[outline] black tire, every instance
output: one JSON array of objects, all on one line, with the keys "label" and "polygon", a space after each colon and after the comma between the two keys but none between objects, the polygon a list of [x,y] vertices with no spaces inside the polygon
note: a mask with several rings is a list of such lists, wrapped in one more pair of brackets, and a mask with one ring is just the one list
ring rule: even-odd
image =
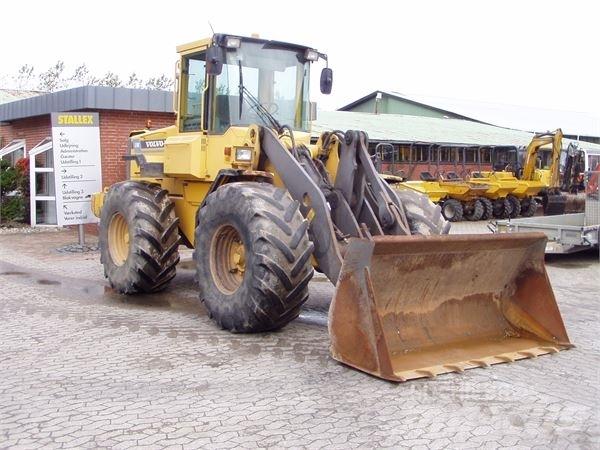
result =
[{"label": "black tire", "polygon": [[483,206],[484,210],[483,214],[481,218],[483,220],[489,220],[493,218],[493,205],[492,201],[487,198],[483,197],[479,197],[478,199],[481,203]]},{"label": "black tire", "polygon": [[511,205],[510,201],[506,198],[498,198],[493,203],[493,214],[494,218],[499,218],[504,219],[509,218],[511,211]]},{"label": "black tire", "polygon": [[537,210],[538,206],[538,205],[534,198],[530,197],[525,197],[521,202],[521,215],[524,217],[530,217],[534,216]]},{"label": "black tire", "polygon": [[427,196],[408,189],[394,190],[394,193],[399,199],[407,217],[412,234],[417,235],[431,235],[448,234],[450,229],[451,224],[444,219],[441,212],[441,207],[433,203]]},{"label": "black tire", "polygon": [[463,207],[460,201],[453,199],[449,199],[444,201],[441,205],[442,213],[445,219],[451,222],[460,222],[463,218]]},{"label": "black tire", "polygon": [[478,199],[476,199],[466,206],[468,206],[466,209],[463,205],[464,214],[463,212],[463,217],[470,221],[476,221],[481,220],[485,211],[483,203]]},{"label": "black tire", "polygon": [[[99,237],[99,247],[105,275],[114,289],[123,294],[150,293],[163,290],[176,274],[176,266],[179,261],[178,247],[180,239],[178,227],[179,220],[175,215],[173,202],[169,199],[168,192],[159,186],[140,182],[126,181],[112,186],[106,195],[101,214]],[[126,231],[129,242],[120,253],[109,239],[109,234],[113,221],[119,222]]]},{"label": "black tire", "polygon": [[506,197],[510,203],[511,207],[511,210],[509,214],[509,218],[516,218],[520,215],[521,211],[521,204],[520,200],[516,197],[512,195],[510,195]]},{"label": "black tire", "polygon": [[[299,203],[291,198],[287,191],[265,183],[247,182],[235,182],[221,187],[208,196],[199,212],[195,238],[196,247],[194,253],[201,299],[208,311],[210,317],[224,329],[234,332],[248,333],[269,331],[281,328],[299,315],[301,306],[308,298],[308,284],[313,274],[311,259],[314,246],[307,236],[308,223],[299,211]],[[228,264],[226,243],[233,238],[223,233],[234,235],[238,246],[243,246],[244,258],[243,271]]]}]

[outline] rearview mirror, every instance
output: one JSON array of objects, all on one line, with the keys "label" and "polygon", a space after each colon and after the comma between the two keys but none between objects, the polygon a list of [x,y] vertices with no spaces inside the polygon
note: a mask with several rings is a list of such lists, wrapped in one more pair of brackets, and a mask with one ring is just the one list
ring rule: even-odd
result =
[{"label": "rearview mirror", "polygon": [[220,75],[222,71],[225,55],[224,49],[218,46],[212,46],[207,49],[206,56],[206,71],[208,75]]},{"label": "rearview mirror", "polygon": [[326,94],[330,94],[332,89],[333,77],[333,72],[331,68],[326,67],[322,69],[320,79],[320,89],[321,93]]}]

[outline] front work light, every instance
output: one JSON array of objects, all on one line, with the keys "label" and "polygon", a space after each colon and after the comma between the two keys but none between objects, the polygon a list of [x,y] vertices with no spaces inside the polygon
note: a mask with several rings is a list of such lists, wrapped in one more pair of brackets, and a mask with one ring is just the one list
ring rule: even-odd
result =
[{"label": "front work light", "polygon": [[240,148],[236,148],[235,153],[235,159],[236,161],[245,162],[250,162],[252,159],[253,148],[241,147]]},{"label": "front work light", "polygon": [[226,39],[225,44],[226,48],[239,48],[241,45],[241,39],[237,37],[233,37],[229,36]]},{"label": "front work light", "polygon": [[307,49],[304,56],[306,60],[311,61],[317,61],[319,57],[319,53],[316,51],[311,49]]}]

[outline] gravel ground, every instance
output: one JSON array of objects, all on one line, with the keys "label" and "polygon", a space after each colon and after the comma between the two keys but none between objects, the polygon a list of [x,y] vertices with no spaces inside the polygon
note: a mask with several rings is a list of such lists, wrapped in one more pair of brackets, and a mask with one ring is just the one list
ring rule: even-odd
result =
[{"label": "gravel ground", "polygon": [[[599,448],[600,333],[598,307],[600,280],[597,253],[548,258],[547,269],[574,349],[534,359],[399,384],[385,382],[339,364],[329,357],[326,312],[334,288],[320,275],[310,283],[311,298],[299,318],[280,332],[257,335],[233,335],[216,328],[197,299],[190,250],[183,251],[180,268],[172,286],[157,296],[120,297],[109,289],[104,279],[97,252],[61,253],[56,250],[77,243],[76,232],[0,235],[0,448],[165,447],[173,448],[296,447],[322,448],[387,447],[437,448]],[[485,224],[464,223],[454,228],[454,232],[486,231]]]}]

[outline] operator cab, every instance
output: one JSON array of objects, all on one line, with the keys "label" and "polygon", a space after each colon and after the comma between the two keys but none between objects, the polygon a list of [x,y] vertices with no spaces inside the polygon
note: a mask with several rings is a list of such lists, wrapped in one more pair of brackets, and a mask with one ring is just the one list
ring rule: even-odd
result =
[{"label": "operator cab", "polygon": [[[192,132],[205,131],[211,134],[222,134],[233,125],[243,127],[252,124],[259,124],[276,129],[283,125],[298,131],[309,131],[311,116],[311,107],[309,96],[310,63],[322,59],[327,60],[327,56],[308,47],[274,41],[220,34],[216,34],[210,39],[178,47],[181,56],[176,77],[176,97],[178,101],[178,125],[181,132]],[[327,66],[321,74],[321,91],[327,94],[331,92],[332,72]]]}]

